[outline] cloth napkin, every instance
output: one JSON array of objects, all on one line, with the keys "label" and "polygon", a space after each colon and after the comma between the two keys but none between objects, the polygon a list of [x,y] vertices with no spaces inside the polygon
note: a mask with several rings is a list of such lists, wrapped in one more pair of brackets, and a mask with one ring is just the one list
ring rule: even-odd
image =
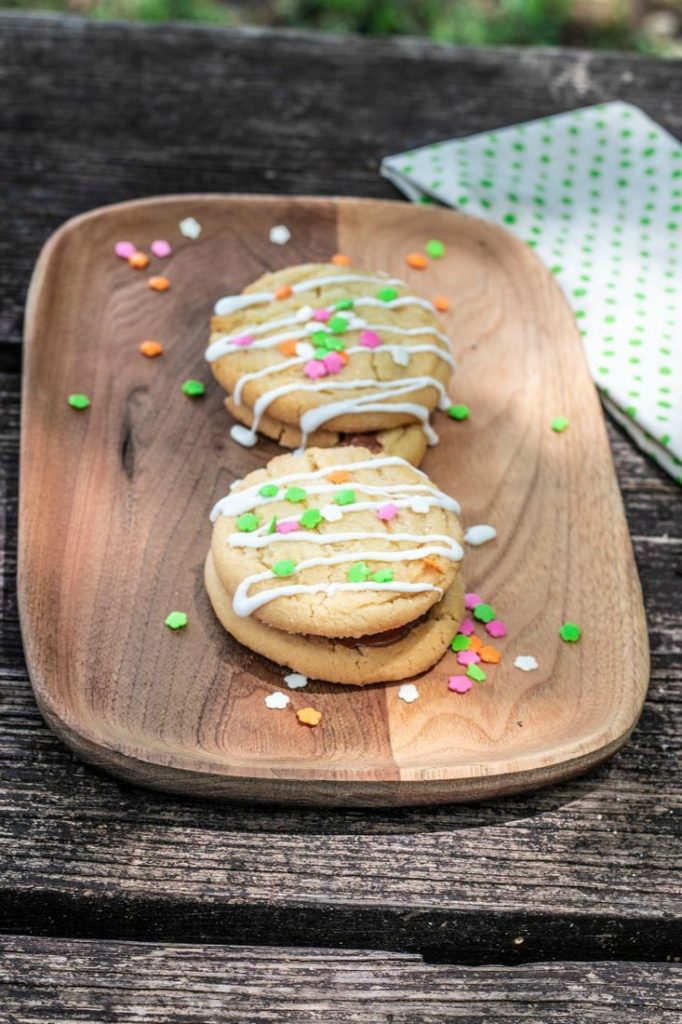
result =
[{"label": "cloth napkin", "polygon": [[413,201],[437,201],[500,224],[534,248],[558,279],[572,307],[584,341],[589,367],[607,409],[642,448],[682,485],[682,146],[638,108],[622,102],[610,102],[459,139],[448,140],[384,158],[380,171]]}]

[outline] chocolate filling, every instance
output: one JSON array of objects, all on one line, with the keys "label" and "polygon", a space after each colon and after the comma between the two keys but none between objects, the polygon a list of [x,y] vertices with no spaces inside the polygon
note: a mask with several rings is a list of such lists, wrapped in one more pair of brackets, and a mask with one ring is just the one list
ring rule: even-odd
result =
[{"label": "chocolate filling", "polygon": [[340,446],[358,446],[363,447],[371,451],[376,452],[383,451],[383,446],[375,433],[359,433],[355,434],[346,434],[341,436]]},{"label": "chocolate filling", "polygon": [[429,613],[427,612],[418,618],[399,627],[374,634],[366,635],[359,637],[330,638],[331,642],[351,648],[366,647],[384,647],[389,646],[405,638],[409,633],[411,629],[425,621]]}]

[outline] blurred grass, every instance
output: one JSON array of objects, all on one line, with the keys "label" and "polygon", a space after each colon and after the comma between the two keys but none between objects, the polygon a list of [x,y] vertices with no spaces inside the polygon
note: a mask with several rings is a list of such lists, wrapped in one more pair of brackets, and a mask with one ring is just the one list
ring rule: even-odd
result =
[{"label": "blurred grass", "polygon": [[645,0],[0,0],[0,7],[33,11],[44,10],[85,15],[97,19],[120,19],[150,21],[187,20],[226,25],[259,25],[310,28],[334,32],[356,32],[373,35],[404,34],[427,36],[439,41],[469,45],[550,45],[635,50],[653,53],[682,53],[682,0],[664,0],[660,3],[650,3]]}]

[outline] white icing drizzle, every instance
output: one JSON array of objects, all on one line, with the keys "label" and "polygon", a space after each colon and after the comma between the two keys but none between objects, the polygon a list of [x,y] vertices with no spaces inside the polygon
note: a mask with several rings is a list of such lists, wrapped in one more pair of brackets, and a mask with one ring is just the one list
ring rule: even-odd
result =
[{"label": "white icing drizzle", "polygon": [[[384,286],[388,285],[405,287],[405,283],[398,279],[361,274],[341,274],[337,275],[327,275],[322,277],[301,281],[291,286],[292,293],[297,294],[323,287],[329,284],[343,284],[359,282],[373,283]],[[230,314],[252,306],[264,304],[275,299],[275,291],[264,291],[243,295],[230,295],[219,299],[214,308],[215,314],[221,316]]]}]

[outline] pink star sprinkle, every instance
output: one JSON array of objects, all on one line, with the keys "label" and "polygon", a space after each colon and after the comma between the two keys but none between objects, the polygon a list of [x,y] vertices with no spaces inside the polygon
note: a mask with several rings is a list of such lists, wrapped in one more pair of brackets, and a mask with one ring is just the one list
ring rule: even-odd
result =
[{"label": "pink star sprinkle", "polygon": [[486,630],[491,637],[498,638],[506,636],[507,632],[507,628],[504,622],[495,619],[484,625]]},{"label": "pink star sprinkle", "polygon": [[459,633],[465,636],[471,636],[474,632],[475,628],[474,623],[472,619],[466,616],[461,622],[458,628],[458,633]]},{"label": "pink star sprinkle", "polygon": [[377,515],[380,520],[385,521],[390,521],[397,515],[398,509],[396,505],[392,503],[386,503],[377,510]]},{"label": "pink star sprinkle", "polygon": [[326,322],[330,319],[332,315],[330,311],[323,308],[313,310],[312,319],[319,322]]},{"label": "pink star sprinkle", "polygon": [[364,330],[360,332],[360,344],[365,347],[370,349],[374,349],[380,346],[382,343],[381,339],[377,333],[371,330]]},{"label": "pink star sprinkle", "polygon": [[457,662],[461,665],[468,666],[479,663],[481,659],[477,652],[469,649],[465,651],[462,651],[457,654]]},{"label": "pink star sprinkle", "polygon": [[130,241],[123,240],[116,243],[114,247],[115,255],[121,259],[127,260],[137,251],[137,247]]},{"label": "pink star sprinkle", "polygon": [[305,375],[312,379],[320,378],[326,376],[328,372],[323,360],[319,360],[313,359],[306,363],[304,367],[304,371]]},{"label": "pink star sprinkle", "polygon": [[343,368],[345,364],[344,361],[338,352],[332,351],[323,360],[324,365],[328,373],[334,374],[340,372]]},{"label": "pink star sprinkle", "polygon": [[468,692],[472,686],[472,680],[466,676],[462,675],[455,675],[448,678],[448,689],[451,691],[462,694]]},{"label": "pink star sprinkle", "polygon": [[240,336],[234,339],[232,343],[237,346],[243,347],[247,347],[251,345],[255,338],[251,335],[245,334],[247,335]]},{"label": "pink star sprinkle", "polygon": [[150,249],[154,256],[161,258],[165,258],[171,255],[172,248],[169,242],[165,240],[154,240],[151,244]]},{"label": "pink star sprinkle", "polygon": [[479,595],[475,593],[471,592],[465,594],[465,608],[468,610],[472,610],[478,605],[483,603],[483,602]]},{"label": "pink star sprinkle", "polygon": [[299,525],[297,521],[289,520],[278,521],[276,528],[276,532],[280,534],[285,534],[299,530]]}]

